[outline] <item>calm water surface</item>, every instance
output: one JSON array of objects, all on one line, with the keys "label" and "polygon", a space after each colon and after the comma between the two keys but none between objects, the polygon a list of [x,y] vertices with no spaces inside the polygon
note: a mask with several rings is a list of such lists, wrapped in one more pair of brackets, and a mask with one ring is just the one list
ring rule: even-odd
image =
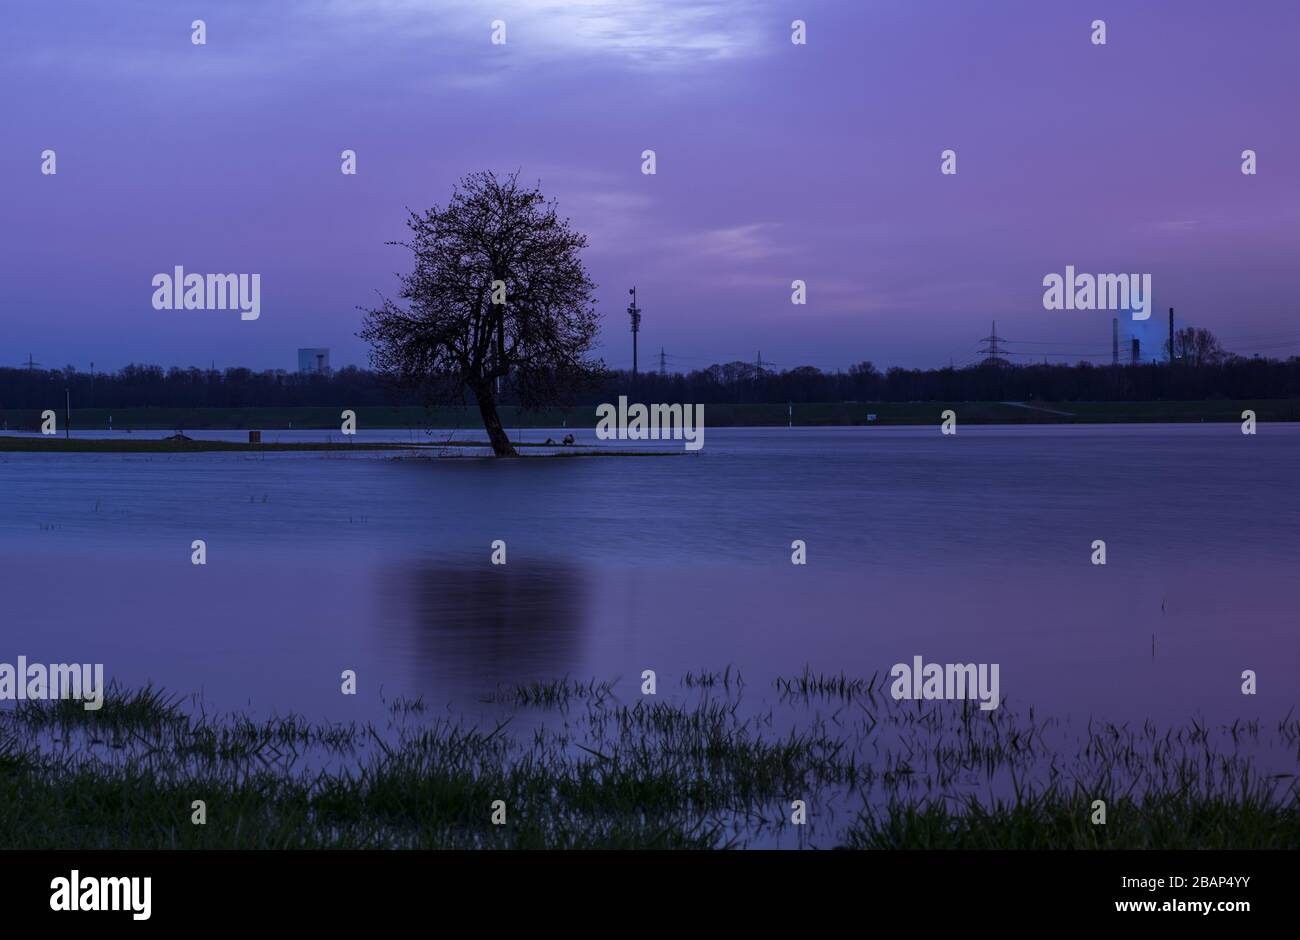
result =
[{"label": "calm water surface", "polygon": [[[103,662],[109,675],[130,686],[151,682],[226,707],[330,719],[366,718],[400,695],[486,718],[485,696],[501,685],[564,676],[612,680],[622,701],[636,699],[642,670],[656,669],[662,694],[672,697],[686,671],[740,669],[757,708],[777,677],[813,670],[869,677],[900,661],[997,662],[1007,705],[1080,720],[1280,719],[1300,696],[1295,597],[1300,549],[1300,426],[1266,426],[1249,438],[1234,425],[978,427],[943,438],[935,428],[708,429],[702,452],[662,458],[434,459],[386,454],[0,455],[0,585],[4,614],[0,661]],[[363,433],[363,439],[430,440],[424,431]],[[341,670],[358,670],[360,695],[339,695]],[[323,439],[326,432],[267,432],[266,440]],[[1242,670],[1259,672],[1258,696],[1240,694]],[[207,541],[208,565],[189,563],[193,539]],[[488,563],[495,539],[507,542],[508,565]],[[807,543],[808,565],[789,563],[794,539]],[[1095,539],[1107,542],[1107,566],[1089,563]],[[525,431],[531,441],[566,432]],[[195,435],[244,439],[244,431]]]}]

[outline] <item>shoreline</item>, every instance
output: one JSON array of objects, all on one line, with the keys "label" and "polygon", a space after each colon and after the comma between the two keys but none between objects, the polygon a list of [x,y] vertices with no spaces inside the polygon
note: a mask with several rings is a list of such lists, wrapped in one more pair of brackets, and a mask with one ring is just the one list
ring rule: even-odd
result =
[{"label": "shoreline", "polygon": [[[18,437],[0,435],[0,453],[65,454],[92,453],[119,454],[284,453],[303,453],[392,452],[392,459],[417,459],[492,458],[492,454],[442,453],[448,449],[461,451],[492,450],[488,441],[459,441],[428,443],[362,442],[249,442],[198,440],[179,441],[141,437],[129,439],[108,438]],[[604,449],[590,444],[566,446],[513,441],[515,449],[543,451],[529,456],[551,458],[677,456],[675,451],[638,451],[616,448]]]},{"label": "shoreline", "polygon": [[[1076,424],[1241,422],[1243,411],[1252,410],[1259,422],[1300,421],[1300,399],[1241,400],[1215,400],[1112,402],[984,401],[840,402],[780,404],[703,403],[705,421],[708,427],[832,427],[938,425],[942,411],[955,410],[960,424]],[[355,411],[359,428],[366,430],[421,430],[483,432],[477,409],[471,406],[339,406],[208,408],[72,408],[71,429],[103,431],[300,430],[340,431],[343,410]],[[594,429],[597,423],[596,405],[527,412],[513,406],[501,406],[501,419],[508,432],[530,429]],[[40,411],[35,409],[0,409],[0,435],[16,432],[34,432],[40,430]],[[55,409],[61,429],[65,422],[63,408]]]},{"label": "shoreline", "polygon": [[[490,441],[482,440],[392,441],[356,441],[345,438],[334,440],[335,428],[296,427],[291,429],[269,428],[269,432],[320,432],[330,436],[325,440],[267,441],[256,442],[191,438],[177,441],[170,436],[155,437],[162,429],[141,428],[111,432],[94,429],[91,436],[36,435],[32,432],[0,432],[0,454],[166,454],[241,453],[245,454],[383,452],[392,454],[388,459],[461,459],[492,458]],[[511,443],[519,452],[516,457],[542,457],[551,458],[677,456],[690,453],[668,449],[627,450],[625,440],[582,442],[566,445],[551,442],[521,441],[517,436],[524,430],[561,430],[545,427],[541,428],[511,428]],[[1239,419],[1154,421],[1133,419],[1104,421],[963,422],[968,426],[992,429],[1017,429],[1048,426],[1073,426],[1082,430],[1126,425],[1131,427],[1200,424],[1228,425],[1241,423]],[[908,428],[941,427],[941,421],[894,422],[868,425],[792,425],[786,430],[868,430],[873,427]],[[449,433],[474,433],[474,429],[400,428],[376,428],[370,431],[411,431]],[[712,431],[782,429],[782,425],[714,425]],[[199,433],[245,432],[246,428],[198,428]],[[1295,423],[1291,421],[1257,417],[1259,423]],[[589,430],[570,426],[568,430]]]}]

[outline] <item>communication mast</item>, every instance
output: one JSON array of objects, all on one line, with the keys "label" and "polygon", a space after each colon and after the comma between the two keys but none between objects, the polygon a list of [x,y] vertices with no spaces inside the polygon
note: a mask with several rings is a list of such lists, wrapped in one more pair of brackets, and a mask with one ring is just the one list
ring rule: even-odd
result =
[{"label": "communication mast", "polygon": [[634,385],[637,375],[637,335],[639,331],[641,316],[641,309],[637,306],[636,297],[636,286],[629,290],[632,300],[627,309],[631,322],[631,330],[633,341],[633,356],[632,375]]}]

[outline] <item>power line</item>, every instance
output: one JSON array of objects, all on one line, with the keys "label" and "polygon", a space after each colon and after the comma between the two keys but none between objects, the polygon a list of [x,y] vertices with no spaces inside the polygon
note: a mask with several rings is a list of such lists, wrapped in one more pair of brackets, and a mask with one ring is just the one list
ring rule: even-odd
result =
[{"label": "power line", "polygon": [[979,341],[985,344],[985,348],[980,350],[979,354],[985,357],[984,363],[990,365],[1009,365],[1009,361],[1002,357],[1004,351],[1000,344],[1006,341],[998,336],[996,330],[996,321],[992,321],[992,334]]},{"label": "power line", "polygon": [[1099,352],[1051,352],[1047,351],[1023,352],[1018,351],[1004,350],[1001,355],[1024,356],[1036,357],[1041,356],[1064,357],[1076,356],[1082,358],[1108,358],[1111,354]]}]

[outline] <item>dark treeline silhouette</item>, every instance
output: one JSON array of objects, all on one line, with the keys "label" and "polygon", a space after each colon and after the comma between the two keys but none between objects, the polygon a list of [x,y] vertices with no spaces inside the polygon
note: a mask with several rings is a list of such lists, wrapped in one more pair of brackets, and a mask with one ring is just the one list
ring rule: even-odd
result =
[{"label": "dark treeline silhouette", "polygon": [[[626,394],[634,401],[700,403],[759,403],[867,401],[1123,401],[1300,398],[1300,356],[1285,360],[1227,357],[1205,365],[1187,361],[1118,366],[1070,365],[976,365],[963,368],[879,370],[866,361],[844,371],[826,372],[810,366],[759,373],[753,363],[733,362],[683,374],[640,373],[634,384],[629,371],[608,371],[595,388],[577,397],[575,404],[594,405]],[[239,368],[220,370],[132,365],[114,373],[0,368],[0,409],[63,409],[65,388],[69,390],[74,408],[168,407],[187,408],[419,405],[423,400],[415,390],[403,390],[375,372],[348,366],[325,375]],[[502,404],[517,404],[508,393],[502,395]]]},{"label": "dark treeline silhouette", "polygon": [[326,375],[269,370],[258,372],[245,368],[212,369],[163,367],[132,364],[116,372],[80,372],[70,366],[60,370],[0,369],[0,409],[63,408],[65,387],[70,392],[73,408],[167,407],[172,408],[220,408],[331,405],[353,401],[357,406],[405,403],[376,373],[348,366]]},{"label": "dark treeline silhouette", "polygon": [[[1050,364],[1017,366],[986,364],[962,368],[918,369],[891,368],[883,373],[867,361],[844,371],[826,372],[807,366],[784,371],[757,370],[753,363],[736,362],[682,375],[643,374],[637,377],[636,399],[647,401],[718,403],[878,401],[1133,401],[1235,399],[1284,399],[1300,397],[1300,356],[1285,361],[1228,357],[1214,364],[1192,365],[1185,362],[1111,366]],[[626,392],[631,382],[629,373],[613,373],[606,381],[603,400]]]}]

